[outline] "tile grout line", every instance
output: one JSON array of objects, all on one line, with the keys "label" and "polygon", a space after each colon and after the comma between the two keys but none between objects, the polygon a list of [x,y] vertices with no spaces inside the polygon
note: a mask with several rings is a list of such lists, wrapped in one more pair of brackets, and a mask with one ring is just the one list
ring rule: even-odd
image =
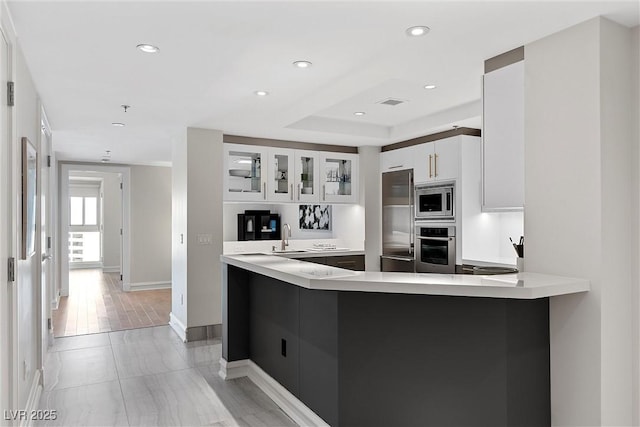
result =
[{"label": "tile grout line", "polygon": [[118,384],[120,390],[124,408],[125,414],[127,421],[127,425],[131,427],[131,424],[127,408],[127,402],[125,398],[122,386],[120,375],[113,348],[113,343],[112,343],[110,334],[108,334],[110,345],[111,353],[114,360],[114,364],[115,366]]}]

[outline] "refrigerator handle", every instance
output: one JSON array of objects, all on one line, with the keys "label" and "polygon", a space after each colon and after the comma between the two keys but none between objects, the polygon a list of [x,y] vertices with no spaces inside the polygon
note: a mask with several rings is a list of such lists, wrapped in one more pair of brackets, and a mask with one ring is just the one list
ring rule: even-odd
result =
[{"label": "refrigerator handle", "polygon": [[415,223],[414,214],[414,206],[413,183],[413,173],[410,169],[408,176],[409,196],[409,207],[410,205],[409,218],[410,225],[409,232],[410,241],[409,250],[409,254],[413,256],[414,250],[414,221]]}]

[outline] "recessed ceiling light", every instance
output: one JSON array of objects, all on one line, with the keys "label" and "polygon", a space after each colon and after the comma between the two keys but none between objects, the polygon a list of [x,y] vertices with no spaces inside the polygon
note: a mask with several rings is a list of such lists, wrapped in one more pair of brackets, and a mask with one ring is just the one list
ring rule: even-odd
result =
[{"label": "recessed ceiling light", "polygon": [[363,112],[359,111],[360,112],[354,112],[354,115],[357,116],[363,116],[367,113]]},{"label": "recessed ceiling light", "polygon": [[112,125],[116,127],[124,127],[125,125],[124,123],[118,122],[113,122]]},{"label": "recessed ceiling light", "polygon": [[159,50],[159,48],[153,45],[147,44],[140,44],[136,47],[141,51],[147,53],[157,53]]},{"label": "recessed ceiling light", "polygon": [[436,85],[430,84],[426,85],[425,84],[424,89],[435,89],[436,87]]},{"label": "recessed ceiling light", "polygon": [[417,37],[425,35],[430,31],[430,28],[426,26],[414,26],[406,29],[406,33],[408,36]]},{"label": "recessed ceiling light", "polygon": [[296,61],[292,64],[298,68],[307,68],[311,67],[312,63],[309,61],[303,60],[299,60],[301,61]]},{"label": "recessed ceiling light", "polygon": [[255,95],[263,97],[269,95],[269,92],[260,90],[258,91],[254,91]]}]

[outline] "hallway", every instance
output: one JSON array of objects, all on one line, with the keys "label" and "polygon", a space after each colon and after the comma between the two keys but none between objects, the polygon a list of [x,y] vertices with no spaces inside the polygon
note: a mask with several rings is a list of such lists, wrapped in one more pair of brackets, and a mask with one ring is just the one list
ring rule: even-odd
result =
[{"label": "hallway", "polygon": [[53,311],[54,336],[58,337],[79,335],[115,331],[168,324],[171,307],[171,289],[165,289],[130,292],[123,292],[118,273],[103,273],[101,269],[76,269],[69,272],[69,297],[60,297],[59,308]]},{"label": "hallway", "polygon": [[45,367],[45,387],[40,402],[40,409],[56,411],[57,419],[35,425],[92,426],[127,426],[132,425],[175,426],[179,425],[192,426],[207,425],[220,426],[292,426],[296,425],[253,382],[246,378],[224,381],[218,375],[221,346],[220,339],[183,343],[169,326],[162,326],[58,339],[50,350]]}]

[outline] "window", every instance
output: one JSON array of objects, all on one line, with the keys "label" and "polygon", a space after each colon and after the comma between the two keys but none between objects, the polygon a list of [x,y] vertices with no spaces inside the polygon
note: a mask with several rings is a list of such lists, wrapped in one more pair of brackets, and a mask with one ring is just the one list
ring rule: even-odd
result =
[{"label": "window", "polygon": [[72,196],[70,199],[70,225],[74,226],[91,225],[97,225],[98,217],[98,197],[80,197]]},{"label": "window", "polygon": [[70,185],[69,206],[69,242],[68,247],[70,264],[75,268],[84,263],[100,263],[102,258],[101,251],[102,240],[101,231],[101,183],[84,180]]}]

